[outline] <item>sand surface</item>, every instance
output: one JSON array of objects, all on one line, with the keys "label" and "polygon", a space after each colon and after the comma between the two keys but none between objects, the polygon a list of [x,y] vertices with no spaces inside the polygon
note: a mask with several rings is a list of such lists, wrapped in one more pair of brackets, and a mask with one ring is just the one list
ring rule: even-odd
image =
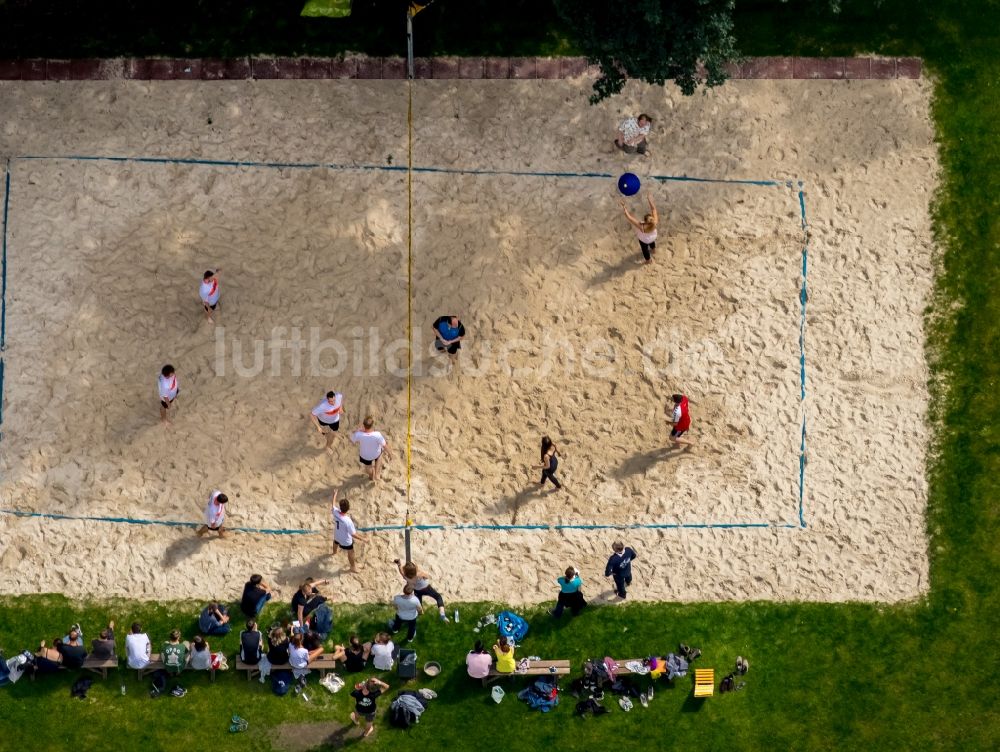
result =
[{"label": "sand surface", "polygon": [[[612,539],[623,538],[640,552],[631,597],[644,600],[769,599],[901,601],[928,589],[926,535],[927,371],[922,317],[934,277],[929,208],[938,170],[925,81],[739,81],[695,98],[637,84],[598,108],[586,105],[587,81],[416,82],[414,94],[414,165],[480,173],[415,172],[412,179],[412,401],[407,401],[408,173],[394,169],[407,161],[407,84],[381,81],[0,83],[0,157],[11,157],[0,501],[4,509],[85,518],[196,522],[213,487],[229,492],[231,525],[309,534],[234,533],[225,541],[197,539],[189,527],[1,514],[0,589],[6,593],[236,598],[248,573],[258,571],[289,595],[303,576],[332,576],[334,599],[358,602],[389,599],[398,583],[388,562],[403,551],[398,529],[374,532],[355,576],[329,555],[329,494],[342,487],[361,526],[430,525],[414,533],[414,556],[449,599],[536,602],[554,598],[553,580],[570,561],[581,567],[588,596],[608,598],[602,570]],[[394,455],[379,486],[366,482],[344,434],[327,454],[304,416],[330,387],[346,394],[347,428],[370,412],[389,439]],[[638,172],[662,215],[656,263],[646,268],[620,211],[614,181],[585,174]],[[651,158],[628,158],[609,148],[617,118],[640,108],[656,117]],[[690,395],[694,420],[691,451],[668,451],[665,406],[675,390]],[[338,165],[335,169],[19,158],[58,155],[174,158]],[[470,335],[454,366],[431,352],[433,318],[460,314]],[[173,426],[158,424],[155,375],[166,361],[176,366],[182,390]],[[562,452],[563,492],[537,491],[538,441],[551,434]],[[196,294],[201,271],[222,266],[223,305],[216,325],[205,322]],[[803,231],[797,181],[802,181],[809,229],[804,402],[800,356]],[[778,186],[647,179],[652,175],[780,181]],[[567,525],[562,529],[460,529],[469,525]],[[803,419],[808,427],[804,484],[799,477]],[[412,425],[409,495],[406,470],[407,411]],[[624,530],[586,530],[590,525],[647,526]],[[570,172],[559,177],[489,173]]]}]

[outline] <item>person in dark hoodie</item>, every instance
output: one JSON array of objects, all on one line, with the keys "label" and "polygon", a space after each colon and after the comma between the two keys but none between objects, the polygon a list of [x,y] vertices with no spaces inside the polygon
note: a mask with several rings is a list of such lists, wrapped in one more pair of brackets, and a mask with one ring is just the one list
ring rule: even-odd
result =
[{"label": "person in dark hoodie", "polygon": [[632,563],[637,557],[635,550],[630,547],[626,547],[621,541],[617,541],[612,544],[613,552],[606,565],[605,576],[612,578],[615,586],[615,593],[618,598],[626,599],[626,589],[632,582]]}]

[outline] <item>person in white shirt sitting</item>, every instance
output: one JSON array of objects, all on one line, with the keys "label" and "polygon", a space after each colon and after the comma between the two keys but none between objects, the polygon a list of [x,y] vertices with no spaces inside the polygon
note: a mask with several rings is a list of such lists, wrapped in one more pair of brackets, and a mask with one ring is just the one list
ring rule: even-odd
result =
[{"label": "person in white shirt sitting", "polygon": [[150,663],[151,645],[148,635],[143,632],[141,623],[137,621],[132,624],[130,634],[126,636],[125,643],[127,658],[127,667],[135,669],[143,669]]}]

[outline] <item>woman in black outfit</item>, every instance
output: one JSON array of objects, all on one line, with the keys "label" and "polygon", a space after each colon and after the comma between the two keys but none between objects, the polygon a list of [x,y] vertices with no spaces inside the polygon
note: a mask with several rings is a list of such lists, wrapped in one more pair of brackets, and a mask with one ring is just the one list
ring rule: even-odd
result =
[{"label": "woman in black outfit", "polygon": [[541,443],[541,464],[542,476],[539,485],[544,486],[546,479],[551,480],[557,490],[562,488],[561,484],[555,476],[555,472],[558,467],[558,452],[556,447],[548,436],[543,436]]}]

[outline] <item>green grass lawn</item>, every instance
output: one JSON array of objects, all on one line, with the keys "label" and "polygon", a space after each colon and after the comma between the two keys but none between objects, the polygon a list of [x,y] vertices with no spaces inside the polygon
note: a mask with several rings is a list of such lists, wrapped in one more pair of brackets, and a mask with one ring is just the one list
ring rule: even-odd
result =
[{"label": "green grass lawn", "polygon": [[[686,681],[660,691],[649,710],[574,719],[570,698],[550,716],[530,712],[510,696],[498,707],[464,677],[461,659],[474,637],[471,624],[487,605],[464,605],[462,624],[445,626],[427,616],[418,639],[419,660],[438,659],[446,669],[430,686],[440,692],[421,724],[405,737],[383,726],[363,747],[470,750],[499,745],[514,750],[611,748],[647,749],[888,750],[991,750],[1000,748],[1000,693],[993,675],[1000,655],[997,524],[1000,451],[1000,279],[1000,4],[996,0],[848,3],[838,17],[822,9],[823,2],[741,2],[736,25],[744,53],[826,55],[872,52],[923,56],[937,84],[934,108],[943,172],[934,211],[942,251],[936,298],[928,313],[936,443],[932,455],[928,517],[932,592],[924,602],[901,606],[744,603],[740,604],[640,605],[590,610],[576,620],[554,625],[540,610],[531,613],[532,631],[525,650],[548,657],[641,654],[674,649],[679,639],[703,648],[705,665],[723,666],[741,653],[752,662],[746,691],[695,705]],[[311,704],[290,696],[280,699],[231,671],[210,687],[207,675],[187,678],[188,696],[152,700],[130,674],[124,698],[118,681],[96,682],[87,701],[69,699],[70,677],[47,677],[0,690],[0,739],[16,750],[94,750],[271,749],[267,729],[281,723],[347,720],[348,698],[313,686]],[[59,55],[144,53],[228,55],[255,51],[329,53],[349,47],[383,55],[397,49],[368,9],[340,32],[321,22],[303,35],[298,20],[274,21],[283,3],[187,3],[202,15],[190,34],[167,27],[144,36],[133,27],[139,20],[108,19],[102,43],[83,33]],[[0,644],[9,651],[36,644],[78,619],[91,636],[110,615],[121,624],[142,618],[156,644],[175,625],[191,636],[199,604],[72,603],[56,595],[0,599]],[[497,5],[464,35],[455,18],[480,12],[486,3],[441,3],[419,20],[440,23],[423,52],[546,53],[564,49],[545,3]],[[60,34],[26,24],[8,28],[4,55],[52,54]],[[367,637],[388,614],[387,608],[337,609],[337,639],[354,628]],[[248,733],[230,736],[225,729],[233,712],[251,720]],[[24,3],[0,3],[0,20],[16,10]],[[272,26],[274,44],[267,44],[260,16]],[[117,0],[100,7],[131,8],[133,3]],[[235,636],[221,646],[235,653]]]}]

